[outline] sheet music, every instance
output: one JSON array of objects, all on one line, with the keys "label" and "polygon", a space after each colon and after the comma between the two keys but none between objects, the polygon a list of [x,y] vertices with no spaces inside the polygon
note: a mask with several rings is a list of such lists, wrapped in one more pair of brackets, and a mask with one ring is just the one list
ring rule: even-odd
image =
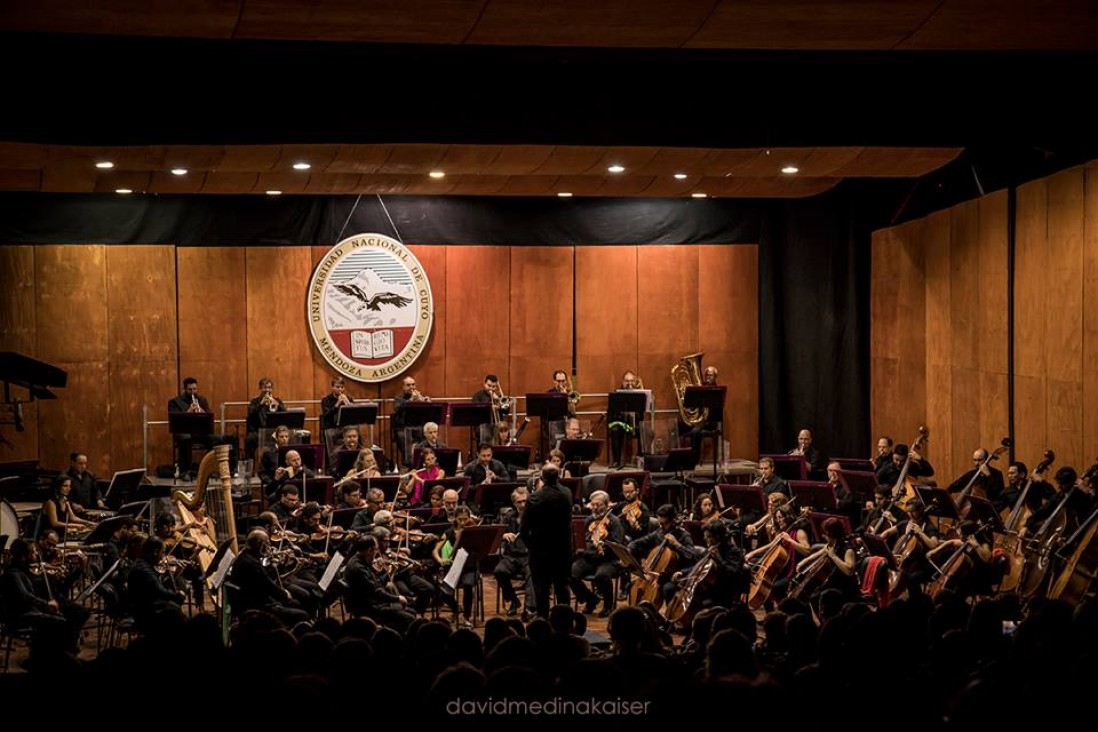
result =
[{"label": "sheet music", "polygon": [[222,558],[214,575],[211,580],[211,585],[214,590],[219,589],[225,579],[227,574],[235,559],[236,555],[231,548],[227,548]]},{"label": "sheet music", "polygon": [[318,583],[321,590],[326,591],[335,577],[346,558],[337,550],[333,555]]},{"label": "sheet music", "polygon": [[443,580],[443,584],[455,591],[465,563],[469,555],[467,551],[463,548],[459,548],[455,554],[450,568]]}]

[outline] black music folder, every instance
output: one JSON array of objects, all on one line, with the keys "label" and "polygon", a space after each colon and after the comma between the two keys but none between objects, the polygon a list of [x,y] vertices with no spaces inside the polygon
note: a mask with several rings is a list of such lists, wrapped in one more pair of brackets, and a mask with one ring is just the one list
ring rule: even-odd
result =
[{"label": "black music folder", "polygon": [[368,402],[364,403],[353,403],[349,405],[341,405],[337,411],[336,420],[337,426],[344,427],[342,426],[365,424],[372,424],[376,423],[379,407],[376,402]]},{"label": "black music folder", "polygon": [[214,415],[209,412],[168,412],[169,431],[173,434],[206,435],[213,433]]}]

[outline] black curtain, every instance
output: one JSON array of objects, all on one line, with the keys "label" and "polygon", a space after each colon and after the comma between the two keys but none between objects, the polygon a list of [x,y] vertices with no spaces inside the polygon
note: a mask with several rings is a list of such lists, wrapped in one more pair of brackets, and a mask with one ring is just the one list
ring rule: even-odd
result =
[{"label": "black curtain", "polygon": [[869,454],[869,278],[870,230],[854,200],[845,190],[839,190],[807,200],[772,202],[763,216],[760,243],[760,452],[785,452],[796,446],[797,432],[804,427],[813,430],[814,445],[828,456],[857,457]]}]

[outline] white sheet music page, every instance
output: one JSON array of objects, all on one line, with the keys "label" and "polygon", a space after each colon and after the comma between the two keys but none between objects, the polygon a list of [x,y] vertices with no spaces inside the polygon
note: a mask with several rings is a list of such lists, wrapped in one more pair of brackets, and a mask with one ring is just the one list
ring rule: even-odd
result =
[{"label": "white sheet music page", "polygon": [[335,577],[346,558],[337,550],[333,555],[322,576],[318,583],[321,590],[326,591]]},{"label": "white sheet music page", "polygon": [[463,548],[459,548],[453,558],[453,563],[442,582],[452,590],[456,590],[457,585],[463,569],[468,557],[468,552]]},{"label": "white sheet music page", "polygon": [[226,550],[222,558],[214,575],[211,580],[212,588],[216,590],[221,586],[225,579],[229,569],[236,557],[236,555],[231,548]]}]

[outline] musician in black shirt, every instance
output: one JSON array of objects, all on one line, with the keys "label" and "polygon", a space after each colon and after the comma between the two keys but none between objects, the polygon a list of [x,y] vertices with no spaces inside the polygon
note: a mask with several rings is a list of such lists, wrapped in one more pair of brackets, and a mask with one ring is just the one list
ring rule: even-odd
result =
[{"label": "musician in black shirt", "polygon": [[[669,503],[658,508],[656,514],[659,523],[658,527],[640,538],[630,542],[628,546],[629,552],[643,564],[653,551],[662,545],[677,556],[679,567],[691,564],[702,556],[704,550],[694,546],[691,536],[678,522],[678,514],[676,508]],[[677,585],[668,577],[661,587],[662,598],[668,601],[677,589]]]},{"label": "musician in black shirt", "polygon": [[526,606],[523,613],[524,617],[532,616],[535,612],[534,590],[528,564],[528,551],[522,538],[519,534],[521,519],[529,496],[526,487],[519,487],[512,492],[511,498],[514,509],[507,517],[505,531],[502,537],[501,556],[493,572],[503,599],[508,605],[507,616],[513,616],[518,613],[519,603],[517,594],[511,583],[512,578],[523,581],[526,601]]},{"label": "musician in black shirt", "polygon": [[[585,603],[584,613],[593,614],[600,595],[603,600],[603,607],[598,616],[607,618],[615,606],[613,579],[617,576],[619,569],[615,556],[605,545],[606,540],[621,544],[624,540],[624,531],[620,520],[609,511],[609,495],[604,491],[594,491],[590,497],[591,515],[587,517],[585,524],[585,549],[579,553],[572,566],[570,585],[577,598]],[[598,594],[593,593],[583,581],[587,576],[592,576],[592,583]]]},{"label": "musician in black shirt", "polygon": [[[876,472],[878,483],[894,486],[898,481],[909,452],[909,446],[902,443],[896,445],[892,453],[892,460],[883,464]],[[916,451],[910,450],[911,459],[908,470],[908,476],[914,478],[934,476],[934,469],[931,464]]]},{"label": "musician in black shirt", "polygon": [[478,485],[485,482],[508,482],[512,480],[512,475],[507,465],[500,461],[493,458],[492,447],[489,443],[481,443],[478,448],[478,460],[466,465],[463,472],[470,480],[470,485]]},{"label": "musician in black shirt", "polygon": [[266,429],[273,413],[286,411],[286,407],[282,400],[273,396],[273,383],[271,379],[264,377],[259,380],[258,385],[260,393],[249,401],[246,420],[245,456],[249,459],[253,458],[262,440],[260,433]]},{"label": "musician in black shirt", "polygon": [[355,540],[355,555],[349,560],[344,571],[343,580],[345,587],[344,602],[352,616],[366,616],[403,633],[416,617],[406,610],[407,599],[388,588],[385,576],[373,567],[378,549],[377,539],[368,535]]},{"label": "musician in black shirt", "polygon": [[948,489],[950,493],[957,493],[963,491],[966,487],[971,489],[978,487],[983,491],[987,499],[993,503],[997,508],[1001,508],[1002,497],[1005,487],[1002,472],[992,466],[988,460],[988,452],[983,449],[977,449],[972,456],[974,467],[964,473],[949,485]]},{"label": "musician in black shirt", "polygon": [[87,455],[78,451],[70,453],[70,467],[64,474],[72,478],[72,490],[68,499],[86,509],[104,509],[106,506],[100,491],[96,477],[87,469],[88,463]]}]

